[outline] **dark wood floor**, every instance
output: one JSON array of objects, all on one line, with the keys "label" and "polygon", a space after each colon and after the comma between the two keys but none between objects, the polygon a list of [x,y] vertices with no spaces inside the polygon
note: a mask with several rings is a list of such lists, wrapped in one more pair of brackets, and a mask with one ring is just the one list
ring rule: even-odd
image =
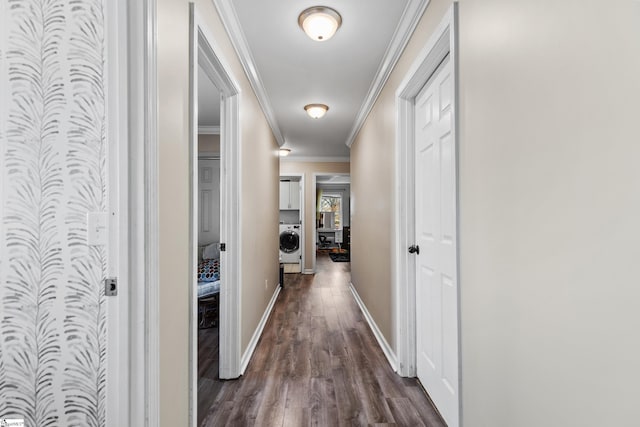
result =
[{"label": "dark wood floor", "polygon": [[[445,425],[416,381],[397,376],[390,367],[353,298],[349,289],[350,263],[333,263],[327,255],[318,255],[316,275],[286,274],[285,284],[253,357],[243,377],[232,381],[219,381],[212,370],[217,368],[217,363],[209,363],[206,356],[199,357],[199,370],[205,377],[199,381],[199,420],[201,426],[308,426],[363,426],[377,424],[385,425],[441,427]],[[200,354],[214,347],[205,343],[212,339],[213,331],[201,335]]]},{"label": "dark wood floor", "polygon": [[210,408],[225,382],[218,380],[219,364],[219,336],[218,327],[203,329],[198,330],[198,404],[197,409],[198,421],[198,425],[201,425]]}]

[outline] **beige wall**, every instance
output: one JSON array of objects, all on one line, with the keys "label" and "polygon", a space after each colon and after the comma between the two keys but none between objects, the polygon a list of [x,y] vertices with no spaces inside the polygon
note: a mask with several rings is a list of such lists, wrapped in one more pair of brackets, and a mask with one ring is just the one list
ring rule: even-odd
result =
[{"label": "beige wall", "polygon": [[387,341],[395,348],[395,337],[392,332],[392,326],[391,249],[392,212],[394,172],[393,166],[395,133],[395,92],[415,59],[451,4],[450,0],[431,0],[426,12],[394,70],[351,148],[351,178],[352,200],[351,223],[351,260],[352,282]]},{"label": "beige wall", "polygon": [[[640,315],[636,305],[640,299],[640,167],[640,129],[637,125],[640,108],[640,3],[629,0],[599,1],[460,1],[460,264],[463,416],[464,427],[500,427],[634,425],[640,416],[636,390],[640,377]],[[377,245],[375,251],[369,251],[375,240],[389,239],[395,118],[394,91],[451,2],[432,0],[413,38],[352,148],[352,279],[358,291],[388,341],[396,348],[392,328],[389,251]],[[389,223],[387,231],[376,225],[382,220]]]},{"label": "beige wall", "polygon": [[461,132],[460,167],[460,232],[462,309],[463,395],[465,426],[635,426],[640,418],[637,386],[640,381],[640,261],[640,126],[640,3],[627,0],[597,1],[532,1],[486,0],[482,2],[462,1],[460,8]]},{"label": "beige wall", "polygon": [[216,135],[200,134],[198,137],[198,152],[215,153],[220,153],[220,136]]},{"label": "beige wall", "polygon": [[[161,426],[185,426],[188,419],[188,371],[189,335],[188,323],[189,307],[187,283],[190,272],[188,263],[189,243],[188,173],[189,81],[189,0],[159,0],[158,5],[158,69],[160,157],[160,263],[161,267],[160,294],[160,392]],[[242,275],[242,350],[243,352],[264,311],[278,281],[278,248],[272,243],[277,240],[278,198],[278,170],[277,145],[255,98],[211,1],[199,0],[195,4],[220,50],[217,54],[231,67],[231,73],[241,87],[240,109],[241,129],[242,195]],[[269,283],[265,290],[265,280]]]},{"label": "beige wall", "polygon": [[304,194],[305,198],[304,205],[304,228],[305,260],[304,270],[309,270],[313,269],[312,256],[315,252],[313,245],[313,235],[315,232],[315,213],[316,209],[315,190],[313,186],[313,179],[314,173],[326,174],[339,173],[337,174],[350,173],[350,163],[346,162],[299,162],[288,160],[282,160],[280,163],[280,175],[293,174],[303,174],[305,183]]}]

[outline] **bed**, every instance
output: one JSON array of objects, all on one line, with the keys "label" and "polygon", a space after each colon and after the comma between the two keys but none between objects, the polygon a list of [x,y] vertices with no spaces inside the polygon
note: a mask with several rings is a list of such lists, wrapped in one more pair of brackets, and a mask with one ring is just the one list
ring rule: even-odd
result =
[{"label": "bed", "polygon": [[219,305],[220,285],[221,281],[220,274],[220,257],[217,242],[203,247],[202,246],[199,258],[197,279],[198,313],[198,318],[199,328],[203,329],[206,328],[217,327],[219,322]]}]

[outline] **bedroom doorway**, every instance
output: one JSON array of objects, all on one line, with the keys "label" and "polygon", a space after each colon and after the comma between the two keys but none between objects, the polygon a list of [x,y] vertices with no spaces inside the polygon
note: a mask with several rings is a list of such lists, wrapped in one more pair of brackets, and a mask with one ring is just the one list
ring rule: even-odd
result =
[{"label": "bedroom doorway", "polygon": [[239,308],[240,284],[239,260],[241,251],[239,235],[240,220],[238,195],[239,181],[239,93],[238,86],[216,54],[207,29],[192,2],[191,8],[190,78],[190,183],[191,240],[190,263],[193,267],[189,287],[191,298],[190,315],[190,426],[194,427],[200,424],[217,394],[216,387],[220,387],[222,379],[238,378],[240,371],[240,351]]},{"label": "bedroom doorway", "polygon": [[199,52],[197,76],[197,142],[197,196],[195,200],[197,216],[197,245],[196,254],[197,258],[196,287],[197,306],[192,309],[197,312],[197,403],[196,410],[197,426],[201,425],[204,418],[218,393],[222,383],[219,378],[220,326],[220,290],[222,282],[221,271],[221,241],[220,236],[222,207],[220,195],[221,172],[220,163],[220,118],[221,94],[203,67],[205,59],[200,57],[203,53]]}]

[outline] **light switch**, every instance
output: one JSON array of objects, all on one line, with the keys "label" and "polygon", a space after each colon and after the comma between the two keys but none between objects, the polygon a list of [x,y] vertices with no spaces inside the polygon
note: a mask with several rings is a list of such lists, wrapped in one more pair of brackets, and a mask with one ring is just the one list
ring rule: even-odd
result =
[{"label": "light switch", "polygon": [[103,246],[107,244],[108,236],[108,214],[104,212],[89,212],[87,215],[87,229],[88,234],[87,236],[89,246]]}]

